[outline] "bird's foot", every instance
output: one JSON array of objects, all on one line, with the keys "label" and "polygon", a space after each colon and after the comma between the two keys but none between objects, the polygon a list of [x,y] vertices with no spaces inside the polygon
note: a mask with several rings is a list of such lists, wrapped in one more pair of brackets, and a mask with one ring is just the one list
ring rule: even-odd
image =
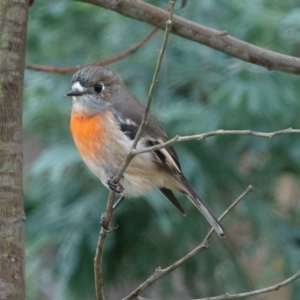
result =
[{"label": "bird's foot", "polygon": [[124,190],[124,188],[119,182],[115,182],[113,176],[109,176],[111,177],[108,177],[107,184],[109,188],[117,193],[121,194]]},{"label": "bird's foot", "polygon": [[110,233],[114,231],[118,228],[118,225],[114,226],[116,225],[109,226],[107,223],[106,219],[104,215],[102,215],[100,220],[100,224],[102,227],[105,233]]}]

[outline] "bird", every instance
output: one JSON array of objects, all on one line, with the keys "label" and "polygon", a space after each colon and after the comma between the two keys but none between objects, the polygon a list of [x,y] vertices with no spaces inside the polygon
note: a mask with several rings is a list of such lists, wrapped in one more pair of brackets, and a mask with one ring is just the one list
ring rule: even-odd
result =
[{"label": "bird", "polygon": [[[204,216],[221,239],[225,237],[224,229],[210,208],[191,186],[182,171],[178,157],[173,147],[169,145],[151,152],[145,152],[136,156],[132,159],[119,182],[115,182],[114,178],[125,159],[132,145],[142,120],[145,109],[145,105],[130,92],[116,72],[96,65],[91,65],[79,69],[73,76],[71,82],[71,90],[65,94],[72,98],[72,103],[70,123],[70,129],[76,146],[83,160],[87,166],[100,180],[104,186],[120,194],[122,198],[135,197],[146,193],[152,189],[157,188],[184,216],[186,212],[172,191],[177,192],[186,196]],[[140,149],[161,144],[169,140],[162,126],[154,114],[149,111],[144,129],[137,144],[136,149]]]}]

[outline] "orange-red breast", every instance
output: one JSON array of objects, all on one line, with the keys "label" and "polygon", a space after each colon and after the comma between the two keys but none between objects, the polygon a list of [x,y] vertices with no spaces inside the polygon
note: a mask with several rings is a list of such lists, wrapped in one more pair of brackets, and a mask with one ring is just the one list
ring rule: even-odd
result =
[{"label": "orange-red breast", "polygon": [[[189,184],[182,172],[179,161],[174,149],[170,146],[151,152],[144,153],[134,157],[127,168],[118,184],[114,183],[112,179],[117,173],[131,146],[141,122],[145,107],[126,87],[117,73],[97,66],[88,66],[77,71],[72,78],[71,89],[66,95],[72,96],[71,131],[76,145],[85,163],[107,188],[114,189],[125,197],[143,194],[157,187],[169,201],[170,200],[181,213],[186,213],[172,191],[181,193],[188,197],[208,221],[220,237],[226,237],[223,228],[207,204],[203,201]],[[155,116],[150,111],[147,122],[136,148],[142,148],[160,144],[168,140],[162,127]]]}]

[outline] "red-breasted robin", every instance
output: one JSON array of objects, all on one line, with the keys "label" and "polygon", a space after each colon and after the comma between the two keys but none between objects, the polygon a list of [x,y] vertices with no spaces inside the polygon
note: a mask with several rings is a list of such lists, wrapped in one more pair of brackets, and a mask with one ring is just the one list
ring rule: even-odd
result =
[{"label": "red-breasted robin", "polygon": [[[209,207],[198,195],[190,185],[182,172],[178,157],[174,149],[170,146],[135,156],[130,163],[123,175],[119,183],[112,182],[130,149],[141,122],[145,107],[126,87],[117,73],[97,66],[88,66],[77,71],[72,78],[71,89],[66,95],[72,96],[71,131],[76,145],[85,163],[107,188],[113,189],[125,197],[141,195],[157,187],[162,193],[181,213],[185,215],[185,211],[175,196],[172,191],[181,193],[188,197],[204,216],[220,237],[225,237],[224,230]],[[137,145],[137,149],[156,145],[167,141],[167,136],[154,114],[150,112],[147,119],[147,123]]]}]

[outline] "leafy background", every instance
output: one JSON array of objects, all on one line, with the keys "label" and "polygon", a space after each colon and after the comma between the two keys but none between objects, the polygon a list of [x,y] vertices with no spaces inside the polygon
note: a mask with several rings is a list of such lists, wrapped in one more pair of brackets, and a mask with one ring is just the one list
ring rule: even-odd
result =
[{"label": "leafy background", "polygon": [[[163,299],[184,299],[217,295],[227,292],[234,293],[263,287],[280,281],[298,270],[300,263],[299,205],[300,135],[283,135],[271,140],[247,136],[222,136],[175,145],[187,178],[218,215],[251,183],[256,189],[223,221],[229,237],[223,242],[213,236],[210,250],[203,253],[149,289],[145,296]],[[25,81],[24,112],[25,167],[24,174],[27,251],[27,299],[95,299],[93,279],[93,258],[98,237],[100,215],[104,210],[108,192],[83,164],[73,143],[69,130],[70,99],[63,96],[69,89],[72,74],[62,75],[27,70]],[[175,36],[171,36],[161,70],[152,108],[170,136],[195,134],[218,129],[249,129],[267,132],[291,127],[299,129],[300,91],[299,79],[295,76],[266,70],[235,59],[206,47]],[[129,199],[119,207],[113,221],[120,226],[107,240],[104,261],[105,288],[109,299],[119,299],[145,279],[159,266],[166,266],[182,256],[202,241],[208,229],[207,223],[189,202],[181,198],[188,215],[185,219],[155,191],[137,199]],[[39,0],[30,9],[27,48],[27,63],[66,66],[100,61],[127,49],[151,30],[150,26],[91,5],[73,1],[59,0]],[[262,47],[290,55],[299,56],[300,46],[300,9],[296,0],[254,0],[247,2],[235,0],[188,1],[184,8],[177,4],[176,14],[209,27],[227,31],[230,35]],[[108,67],[117,71],[134,94],[145,101],[163,36],[161,31],[139,51]],[[257,299],[300,299],[300,285],[299,281],[278,292]],[[167,1],[147,1],[162,8],[167,6]]]}]

